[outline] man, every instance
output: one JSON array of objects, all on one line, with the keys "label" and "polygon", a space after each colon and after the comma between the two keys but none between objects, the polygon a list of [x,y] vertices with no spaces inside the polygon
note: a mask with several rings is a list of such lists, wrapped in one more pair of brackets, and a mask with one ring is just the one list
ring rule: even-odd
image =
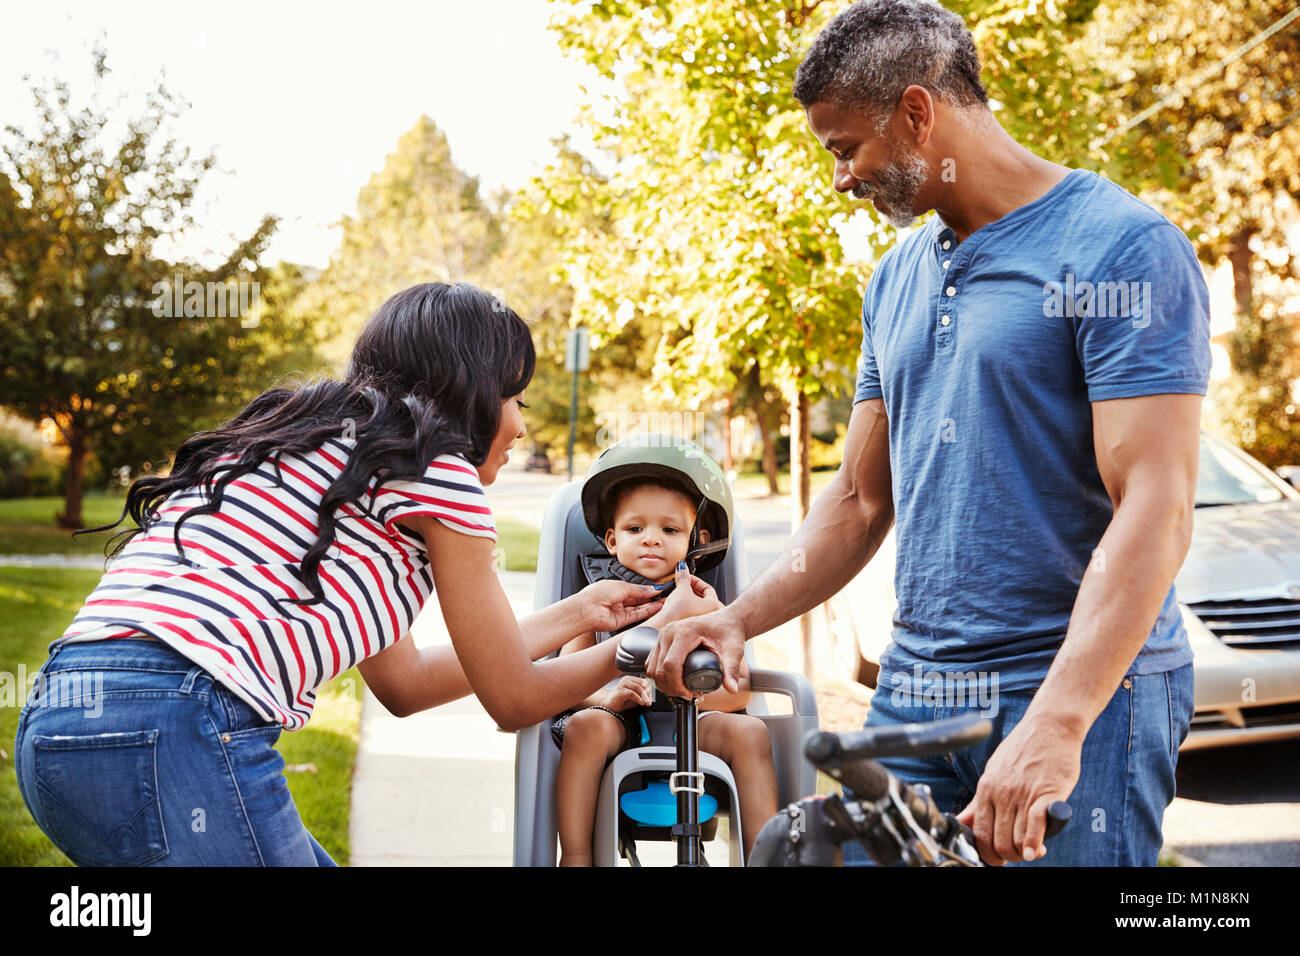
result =
[{"label": "man", "polygon": [[[794,91],[814,134],[834,158],[834,183],[902,228],[930,209],[938,212],[882,257],[863,295],[861,363],[843,465],[780,559],[727,609],[665,627],[650,665],[660,687],[681,693],[680,662],[700,643],[720,654],[731,687],[746,640],[823,603],[859,572],[897,522],[896,612],[867,724],[941,719],[976,708],[992,718],[995,732],[984,744],[941,756],[883,760],[902,780],[928,784],[939,807],[972,827],[982,859],[991,864],[1037,860],[1070,865],[1155,865],[1163,814],[1174,793],[1176,757],[1193,713],[1191,653],[1171,583],[1190,545],[1201,407],[1210,369],[1207,288],[1187,238],[1161,215],[1106,180],[1038,158],[1006,135],[988,108],[972,38],[959,17],[930,0],[865,0],[840,13],[816,39],[798,70]],[[1074,818],[1045,848],[1046,808],[1068,797]]]}]

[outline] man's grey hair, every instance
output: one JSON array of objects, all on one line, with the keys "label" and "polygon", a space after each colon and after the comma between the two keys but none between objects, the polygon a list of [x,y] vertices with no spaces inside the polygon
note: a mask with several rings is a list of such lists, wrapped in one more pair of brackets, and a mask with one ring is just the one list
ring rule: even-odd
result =
[{"label": "man's grey hair", "polygon": [[905,89],[913,85],[924,87],[939,99],[964,108],[989,102],[980,78],[979,60],[972,37],[960,16],[932,0],[862,0],[837,15],[816,38],[797,69],[793,95],[805,109],[818,101],[867,113],[882,131]]}]

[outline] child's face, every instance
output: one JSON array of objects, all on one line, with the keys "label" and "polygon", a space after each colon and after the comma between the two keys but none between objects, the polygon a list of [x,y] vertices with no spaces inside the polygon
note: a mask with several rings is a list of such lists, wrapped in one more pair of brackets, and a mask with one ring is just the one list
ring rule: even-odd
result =
[{"label": "child's face", "polygon": [[[693,503],[683,495],[662,487],[645,485],[624,493],[619,499],[614,518],[614,526],[606,531],[605,540],[608,549],[627,568],[658,583],[672,579],[678,562],[686,558],[695,512]],[[708,532],[700,530],[700,544],[708,542]]]}]

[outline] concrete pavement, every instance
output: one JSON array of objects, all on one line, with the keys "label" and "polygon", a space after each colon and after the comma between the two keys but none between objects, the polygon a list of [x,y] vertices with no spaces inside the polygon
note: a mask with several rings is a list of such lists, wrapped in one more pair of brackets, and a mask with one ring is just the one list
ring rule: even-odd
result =
[{"label": "concrete pavement", "polygon": [[[474,696],[402,719],[390,715],[367,688],[363,705],[361,733],[352,790],[351,837],[353,866],[452,865],[510,865],[512,861],[514,734],[501,733]],[[435,595],[426,603],[410,634],[421,648],[449,642]],[[517,618],[532,612],[533,573],[501,572],[502,582]]]}]

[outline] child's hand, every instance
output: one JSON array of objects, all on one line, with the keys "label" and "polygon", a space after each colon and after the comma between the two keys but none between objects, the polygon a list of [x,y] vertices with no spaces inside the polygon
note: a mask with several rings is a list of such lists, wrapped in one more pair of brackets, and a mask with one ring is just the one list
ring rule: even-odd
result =
[{"label": "child's hand", "polygon": [[619,712],[637,706],[650,706],[653,702],[653,684],[649,679],[626,674],[608,693],[604,706]]}]

